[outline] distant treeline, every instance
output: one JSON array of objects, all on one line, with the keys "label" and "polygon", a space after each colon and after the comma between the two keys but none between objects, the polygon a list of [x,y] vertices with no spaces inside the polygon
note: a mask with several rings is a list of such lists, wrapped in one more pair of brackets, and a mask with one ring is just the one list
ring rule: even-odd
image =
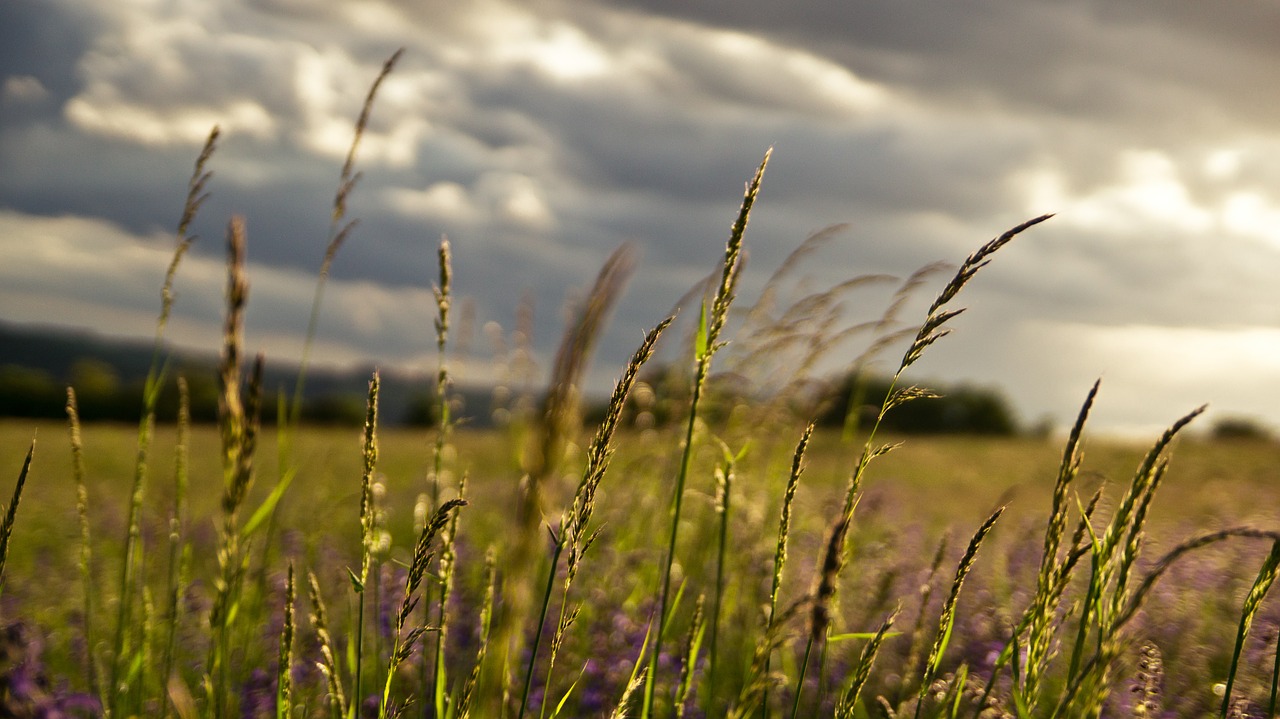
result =
[{"label": "distant treeline", "polygon": [[[889,380],[883,377],[850,374],[813,382],[792,392],[767,394],[732,375],[713,377],[707,384],[701,414],[711,424],[725,423],[734,412],[743,411],[748,415],[776,411],[786,412],[801,421],[811,421],[825,428],[869,427],[890,389]],[[977,434],[997,436],[1046,431],[1042,426],[1026,429],[1021,426],[1011,405],[998,389],[961,384],[925,383],[935,396],[926,396],[891,409],[881,424],[882,431],[907,434]],[[647,426],[664,426],[687,416],[689,379],[687,373],[669,365],[660,365],[644,373],[642,390],[633,393],[629,415]],[[604,415],[604,403],[588,407],[585,414],[588,424]]]},{"label": "distant treeline", "polygon": [[[86,358],[69,363],[65,376],[57,376],[46,370],[10,364],[0,366],[0,416],[51,419],[65,418],[66,387],[74,387],[82,420],[136,422],[141,417],[144,377],[124,378],[118,370],[103,360]],[[940,388],[940,396],[913,401],[890,411],[881,427],[887,431],[912,434],[962,433],[1010,436],[1021,431],[1011,408],[998,391],[958,385]],[[361,425],[364,418],[366,373],[351,372],[340,379],[328,374],[317,381],[302,405],[302,421],[313,424]],[[841,427],[854,420],[867,427],[889,389],[887,381],[875,377],[858,384],[851,379],[831,384],[826,396],[817,398],[811,416],[820,426]],[[157,421],[175,421],[178,410],[177,376],[183,376],[187,385],[192,420],[203,423],[217,421],[219,388],[212,364],[187,363],[168,370],[157,404]],[[403,378],[384,376],[380,412],[387,425],[432,426],[436,418],[435,387]],[[678,415],[684,398],[666,382],[667,391],[659,391],[647,410],[648,423],[659,427]],[[262,419],[269,423],[275,420],[279,395],[293,389],[292,379],[277,371],[267,383]],[[467,421],[474,426],[487,426],[488,393],[477,388],[454,397],[465,407],[481,411]],[[728,397],[723,394],[712,404],[725,408],[754,401],[749,397]],[[588,402],[583,419],[590,424],[604,409]]]},{"label": "distant treeline", "polygon": [[[66,387],[75,387],[81,417],[86,421],[138,422],[142,409],[143,385],[152,360],[153,346],[145,342],[109,339],[90,334],[0,326],[0,416],[55,419],[65,417]],[[941,396],[913,401],[890,411],[881,428],[900,433],[958,433],[1009,435],[1022,431],[1009,402],[995,389],[962,385],[928,385]],[[867,427],[890,387],[884,378],[847,376],[826,382],[788,410],[823,427],[842,427],[853,421]],[[311,370],[301,420],[314,424],[361,425],[365,412],[365,391],[372,367],[344,372]],[[177,376],[186,378],[192,416],[195,422],[216,421],[219,393],[215,357],[176,355],[171,358],[156,410],[160,422],[175,421],[178,407]],[[437,413],[434,379],[383,372],[380,412],[384,425],[431,426]],[[654,366],[644,379],[651,390],[647,407],[632,407],[631,417],[646,415],[645,423],[660,427],[686,412],[688,381],[687,374],[672,366]],[[730,377],[711,382],[705,415],[712,423],[725,419],[732,408],[759,402]],[[453,388],[455,418],[461,416],[468,426],[487,427],[492,421],[491,392],[485,388]],[[264,387],[263,420],[272,423],[277,412],[277,397],[294,390],[297,368],[268,362]],[[603,413],[603,403],[588,401],[581,414],[588,425]],[[536,408],[526,420],[536,421]]]},{"label": "distant treeline", "polygon": [[[145,378],[123,379],[113,367],[97,359],[82,359],[72,364],[66,376],[58,377],[46,370],[9,364],[0,366],[0,416],[26,418],[58,419],[66,417],[67,387],[74,387],[81,420],[135,422],[141,417]],[[365,395],[359,383],[367,382],[368,375],[354,373],[337,387],[332,377],[326,377],[323,388],[308,392],[301,408],[301,421],[312,424],[360,425],[365,418]],[[157,420],[164,423],[176,420],[179,403],[176,377],[182,376],[187,384],[191,419],[199,424],[217,420],[219,388],[212,367],[188,366],[167,373],[157,403]],[[431,425],[436,415],[434,388],[421,386],[400,378],[384,378],[380,412],[387,425]],[[293,383],[276,382],[267,388],[262,410],[263,422],[274,422],[278,411],[278,396],[293,389]]]},{"label": "distant treeline", "polygon": [[[0,416],[49,419],[66,418],[67,386],[75,388],[80,414],[85,421],[137,422],[141,415],[145,378],[152,364],[153,344],[144,341],[107,338],[95,334],[0,324]],[[361,425],[365,417],[365,390],[374,367],[343,371],[312,368],[308,375],[301,419],[308,423]],[[157,406],[157,421],[166,422],[176,420],[178,404],[177,377],[184,377],[188,386],[191,416],[196,423],[216,421],[219,392],[215,357],[180,353],[170,356]],[[435,380],[393,372],[383,372],[380,414],[385,424],[431,425],[436,415]],[[263,420],[274,421],[280,395],[294,391],[298,367],[274,364],[268,358],[264,381]],[[460,408],[487,408],[488,391],[459,388],[453,393]],[[488,413],[483,414],[467,421],[483,422]]]},{"label": "distant treeline", "polygon": [[[910,434],[954,434],[1011,435],[1020,432],[1020,427],[1012,407],[997,389],[962,384],[954,385],[926,384],[925,388],[936,396],[926,396],[895,407],[888,412],[881,424],[882,430]],[[888,379],[876,377],[859,379],[851,375],[837,384],[817,418],[819,425],[842,426],[853,419],[862,427],[870,426],[891,389]]]}]

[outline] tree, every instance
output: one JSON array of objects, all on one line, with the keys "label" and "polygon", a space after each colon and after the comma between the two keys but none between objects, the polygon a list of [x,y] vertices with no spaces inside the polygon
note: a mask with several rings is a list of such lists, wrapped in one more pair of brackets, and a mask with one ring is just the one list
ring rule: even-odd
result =
[{"label": "tree", "polygon": [[65,390],[48,372],[14,365],[0,366],[0,415],[5,416],[37,418],[56,418],[65,416]]},{"label": "tree", "polygon": [[[881,427],[885,430],[910,434],[964,434],[1011,435],[1018,432],[1018,425],[1011,407],[998,391],[964,384],[949,386],[924,384],[939,396],[914,399],[889,411]],[[889,391],[889,381],[880,377],[863,378],[861,388],[855,375],[850,375],[832,384],[832,389],[820,398],[819,424],[842,427],[849,415],[851,398],[861,398],[856,409],[860,426],[866,427],[872,422]]]},{"label": "tree", "polygon": [[1212,438],[1216,440],[1260,440],[1273,438],[1271,432],[1258,421],[1250,418],[1242,417],[1223,417],[1215,421],[1210,432]]}]

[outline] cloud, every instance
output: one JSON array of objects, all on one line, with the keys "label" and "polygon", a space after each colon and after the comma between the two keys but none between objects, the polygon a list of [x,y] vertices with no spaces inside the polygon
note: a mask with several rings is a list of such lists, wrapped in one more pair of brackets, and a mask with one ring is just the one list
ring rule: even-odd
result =
[{"label": "cloud", "polygon": [[[67,217],[41,217],[0,210],[0,293],[9,321],[49,323],[54,315],[63,323],[142,338],[154,335],[160,304],[160,291],[175,248],[172,235],[137,236],[101,220]],[[434,365],[434,338],[430,328],[436,302],[429,287],[395,287],[360,281],[333,281],[328,285],[315,358],[320,365],[339,367],[381,362],[403,367]],[[247,271],[250,279],[247,345],[278,358],[299,356],[317,280],[312,274],[274,268],[250,261]],[[226,269],[220,260],[187,254],[179,266],[174,285],[176,297],[169,336],[181,346],[213,354],[218,352]],[[367,345],[379,348],[375,354],[359,349]]]},{"label": "cloud", "polygon": [[1055,387],[1046,380],[1055,374],[1095,375],[1103,380],[1096,418],[1102,426],[1134,433],[1169,425],[1180,416],[1205,403],[1219,416],[1268,416],[1271,412],[1269,396],[1258,388],[1280,383],[1280,367],[1274,360],[1280,350],[1280,329],[1273,326],[1247,326],[1218,329],[1136,325],[1101,327],[1071,323],[1044,323],[1026,327],[1019,338],[1026,343],[1028,357],[1045,363],[1043,383],[1038,388],[1024,387],[1023,397],[1040,395],[1037,402],[1046,412],[1052,403],[1069,403],[1072,392],[1078,394],[1077,403],[1083,399],[1085,386]]},{"label": "cloud", "polygon": [[[602,346],[601,366],[613,365],[718,259],[745,182],[768,146],[776,149],[748,235],[744,303],[803,237],[831,223],[849,222],[840,240],[802,270],[814,287],[877,271],[902,276],[935,259],[958,262],[981,242],[1029,216],[1059,213],[1009,249],[966,293],[974,308],[957,327],[981,337],[938,356],[937,375],[1005,380],[1048,408],[1037,382],[1073,387],[1084,368],[1037,355],[1057,372],[1002,364],[983,350],[1017,352],[1021,329],[1042,323],[1078,328],[1088,352],[1124,354],[1097,338],[1130,327],[1206,332],[1194,339],[1234,346],[1231,333],[1273,324],[1269,290],[1279,269],[1280,101],[1256,88],[1275,86],[1275,47],[1265,30],[1280,11],[1259,4],[1208,11],[1192,0],[1150,7],[988,0],[929,8],[887,0],[858,3],[506,2],[268,0],[87,2],[18,0],[0,7],[0,196],[5,248],[39,271],[6,277],[4,291],[45,297],[54,313],[27,301],[9,312],[30,320],[81,317],[129,333],[148,332],[158,281],[193,159],[213,123],[224,131],[189,267],[188,321],[205,328],[218,312],[222,227],[233,212],[246,215],[259,287],[259,330],[292,354],[327,237],[338,173],[371,82],[396,47],[406,52],[381,87],[360,145],[348,215],[361,221],[337,259],[324,328],[329,356],[413,358],[422,317],[393,311],[422,302],[429,290],[434,244],[443,233],[454,242],[459,291],[475,297],[477,323],[514,324],[519,304],[532,297],[537,351],[552,353],[566,293],[588,284],[606,255],[625,241],[642,250],[641,266]],[[1075,399],[1052,411],[1074,413]]]},{"label": "cloud", "polygon": [[26,104],[39,103],[48,97],[49,91],[38,78],[30,75],[13,75],[5,79],[3,85],[0,89],[0,102],[7,104]]}]

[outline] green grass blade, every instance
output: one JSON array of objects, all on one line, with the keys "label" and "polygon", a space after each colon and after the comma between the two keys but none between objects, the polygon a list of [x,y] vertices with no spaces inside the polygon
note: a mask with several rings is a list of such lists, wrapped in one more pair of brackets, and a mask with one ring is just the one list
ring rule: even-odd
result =
[{"label": "green grass blade", "polygon": [[3,524],[0,524],[0,588],[3,587],[3,575],[9,552],[10,541],[16,518],[17,509],[28,477],[34,454],[36,441],[33,439],[26,454],[10,501],[6,509]]},{"label": "green grass blade", "polygon": [[1225,686],[1220,716],[1226,719],[1231,704],[1232,690],[1235,684],[1241,655],[1245,641],[1250,631],[1254,619],[1262,603],[1275,581],[1280,564],[1280,542],[1275,542],[1263,563],[1245,600],[1241,613],[1240,620]]}]

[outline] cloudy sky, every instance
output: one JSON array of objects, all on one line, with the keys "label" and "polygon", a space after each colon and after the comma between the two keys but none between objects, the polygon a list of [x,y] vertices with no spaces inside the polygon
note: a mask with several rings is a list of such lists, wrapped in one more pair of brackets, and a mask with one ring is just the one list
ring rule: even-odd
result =
[{"label": "cloudy sky", "polygon": [[[1280,425],[1280,94],[1280,4],[1174,0],[1157,4],[1075,0],[641,2],[628,0],[537,2],[402,0],[8,0],[0,5],[0,319],[150,337],[191,166],[213,124],[223,131],[194,252],[180,268],[171,338],[186,347],[216,347],[226,222],[235,213],[246,217],[251,260],[250,345],[287,360],[301,345],[339,173],[361,104],[382,63],[401,46],[405,55],[381,88],[357,161],[362,177],[348,208],[362,222],[339,254],[325,300],[316,354],[326,364],[432,365],[432,290],[436,243],[446,233],[454,246],[456,291],[468,309],[458,368],[475,380],[494,365],[496,327],[509,345],[522,304],[532,307],[534,356],[545,369],[563,325],[565,300],[582,294],[607,256],[625,242],[637,249],[636,269],[602,344],[593,377],[603,387],[637,343],[718,262],[745,183],[769,146],[775,151],[746,240],[750,255],[740,302],[754,303],[786,257],[814,232],[841,223],[776,282],[775,317],[792,302],[860,275],[885,274],[902,279],[932,261],[958,262],[991,237],[1031,216],[1057,213],[1003,250],[960,298],[970,309],[918,365],[914,376],[1002,386],[1027,422],[1048,416],[1066,425],[1095,377],[1104,378],[1096,418],[1101,429],[1154,431],[1197,405]],[[806,319],[828,332],[879,316],[900,285],[887,279],[840,294],[840,314]],[[912,323],[947,277],[936,273],[900,317]],[[829,353],[822,367],[837,369],[860,353],[856,340]]]}]

